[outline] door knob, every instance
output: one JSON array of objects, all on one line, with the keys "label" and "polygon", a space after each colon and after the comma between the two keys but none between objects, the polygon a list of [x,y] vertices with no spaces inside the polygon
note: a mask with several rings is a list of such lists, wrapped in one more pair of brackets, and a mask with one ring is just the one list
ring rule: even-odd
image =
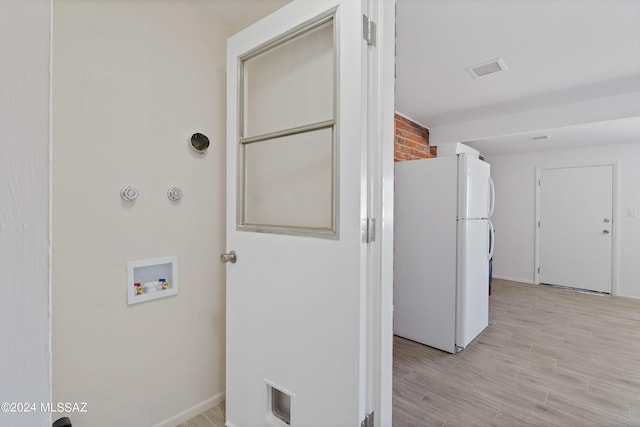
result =
[{"label": "door knob", "polygon": [[610,233],[609,230],[603,230],[603,234],[609,234]]},{"label": "door knob", "polygon": [[607,218],[606,217],[603,221],[605,222],[603,223],[608,223],[611,221]]},{"label": "door knob", "polygon": [[220,259],[221,263],[226,263],[230,262],[232,263],[236,263],[237,259],[236,253],[233,250],[228,253],[224,253],[220,255]]}]

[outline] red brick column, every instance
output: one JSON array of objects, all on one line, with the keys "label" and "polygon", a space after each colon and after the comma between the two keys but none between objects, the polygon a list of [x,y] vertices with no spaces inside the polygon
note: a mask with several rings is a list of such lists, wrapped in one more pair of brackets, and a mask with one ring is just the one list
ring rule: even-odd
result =
[{"label": "red brick column", "polygon": [[437,147],[429,147],[429,130],[426,128],[402,116],[395,114],[395,150],[394,160],[397,162],[402,161],[436,157],[437,155]]}]

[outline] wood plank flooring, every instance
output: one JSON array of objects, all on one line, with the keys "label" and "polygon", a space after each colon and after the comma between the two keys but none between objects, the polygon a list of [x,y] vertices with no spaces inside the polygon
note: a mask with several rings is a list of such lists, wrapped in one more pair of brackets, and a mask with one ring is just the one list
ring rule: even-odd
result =
[{"label": "wood plank flooring", "polygon": [[225,403],[223,402],[191,419],[177,426],[178,427],[225,427]]},{"label": "wood plank flooring", "polygon": [[[574,427],[640,426],[640,300],[590,294],[543,286],[530,285],[494,279],[490,301],[489,327],[461,353],[453,355],[397,337],[394,341],[393,427],[460,426],[553,426]],[[224,427],[224,403],[184,423],[179,427]]]},{"label": "wood plank flooring", "polygon": [[603,295],[589,294],[549,287],[494,280],[490,302],[489,327],[461,353],[453,355],[397,337],[394,341],[394,380],[393,427],[448,426],[640,426],[640,301]]}]

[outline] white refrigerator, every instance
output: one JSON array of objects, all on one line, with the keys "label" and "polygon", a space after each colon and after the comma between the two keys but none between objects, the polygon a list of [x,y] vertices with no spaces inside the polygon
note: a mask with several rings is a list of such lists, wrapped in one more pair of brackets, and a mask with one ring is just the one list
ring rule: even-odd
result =
[{"label": "white refrigerator", "polygon": [[394,317],[394,333],[399,336],[455,354],[464,348],[488,326],[489,263],[493,250],[489,245],[489,235],[494,232],[490,219],[495,199],[489,164],[465,153],[452,156],[396,163],[395,172]]}]

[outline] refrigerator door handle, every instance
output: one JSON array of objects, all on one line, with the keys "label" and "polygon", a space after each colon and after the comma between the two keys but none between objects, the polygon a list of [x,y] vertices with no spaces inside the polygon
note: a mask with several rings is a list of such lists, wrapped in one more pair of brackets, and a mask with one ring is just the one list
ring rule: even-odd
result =
[{"label": "refrigerator door handle", "polygon": [[495,190],[494,183],[491,177],[489,177],[489,207],[488,218],[491,217],[494,211],[495,203]]},{"label": "refrigerator door handle", "polygon": [[489,251],[487,256],[489,261],[492,257],[494,252],[495,240],[495,230],[493,224],[490,219],[487,222],[488,227],[488,231],[490,235],[490,239],[491,245],[490,243]]}]

